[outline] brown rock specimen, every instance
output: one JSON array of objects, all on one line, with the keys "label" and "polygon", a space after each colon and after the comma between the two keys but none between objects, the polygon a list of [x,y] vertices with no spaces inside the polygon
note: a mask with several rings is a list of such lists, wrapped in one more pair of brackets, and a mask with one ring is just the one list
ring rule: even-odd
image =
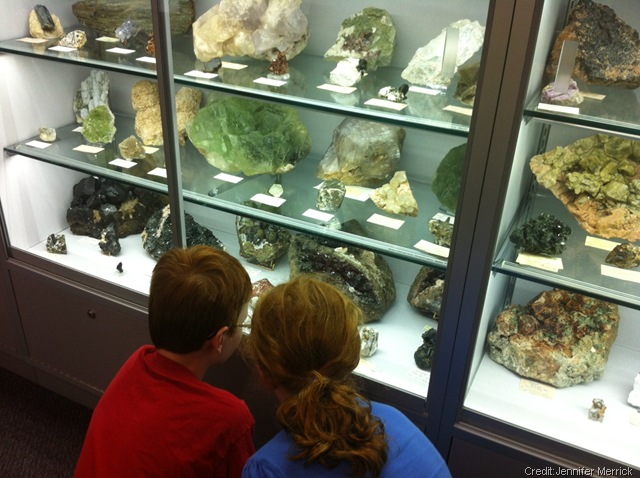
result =
[{"label": "brown rock specimen", "polygon": [[617,305],[578,294],[560,290],[544,291],[524,306],[512,304],[497,316],[495,325],[488,335],[489,353],[490,358],[521,376],[541,381],[560,388],[593,381],[602,377],[611,347],[617,336],[620,317]]},{"label": "brown rock specimen", "polygon": [[606,263],[611,264],[619,268],[630,269],[640,266],[640,246],[636,246],[630,243],[623,243],[615,247],[607,256],[605,260]]},{"label": "brown rock specimen", "polygon": [[445,281],[445,276],[444,272],[430,267],[424,266],[420,270],[413,282],[408,293],[407,300],[410,304],[424,314],[437,320],[441,310]]},{"label": "brown rock specimen", "polygon": [[[47,8],[41,5],[37,5],[30,13],[28,21],[30,34],[33,38],[46,39],[59,38],[65,35],[64,29],[59,19],[56,15],[50,13]],[[47,21],[43,21],[43,17],[47,17]]]},{"label": "brown rock specimen", "polygon": [[[153,29],[151,17],[151,3],[147,0],[79,0],[72,5],[73,13],[81,24],[96,31],[102,35],[113,36],[116,29],[129,18],[135,21],[143,31],[151,33]],[[183,34],[189,31],[195,18],[195,9],[193,0],[169,0],[170,13],[171,33],[175,35]]]},{"label": "brown rock specimen", "polygon": [[[132,104],[135,111],[135,131],[145,145],[154,145],[158,146],[163,144],[162,126],[159,95],[157,83],[150,80],[141,80],[135,84],[132,90]],[[179,138],[180,145],[186,144],[187,136],[186,127],[194,118],[200,106],[202,99],[202,91],[193,88],[182,87],[176,95],[176,108]]]},{"label": "brown rock specimen", "polygon": [[560,199],[577,221],[587,232],[606,238],[616,237],[632,242],[640,240],[640,142],[621,138],[600,134],[581,139],[566,147],[558,147],[546,153],[534,156],[529,164],[538,182]]},{"label": "brown rock specimen", "polygon": [[574,69],[572,77],[583,80],[588,84],[611,86],[634,89],[640,86],[640,38],[638,32],[617,16],[612,8],[588,0],[580,0],[570,14],[568,23],[556,40],[546,68],[547,82],[552,81],[555,76],[564,40],[578,41],[578,47]]}]

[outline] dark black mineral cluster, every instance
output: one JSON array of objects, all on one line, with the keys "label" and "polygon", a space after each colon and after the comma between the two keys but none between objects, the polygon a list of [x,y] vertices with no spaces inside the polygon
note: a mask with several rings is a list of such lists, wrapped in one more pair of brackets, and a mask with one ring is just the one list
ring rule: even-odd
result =
[{"label": "dark black mineral cluster", "polygon": [[436,345],[436,339],[437,331],[433,328],[428,328],[422,335],[423,344],[418,347],[414,354],[414,359],[417,365],[420,369],[429,371],[432,368]]},{"label": "dark black mineral cluster", "polygon": [[553,257],[558,256],[566,249],[566,242],[571,234],[571,228],[553,215],[542,213],[536,217],[529,219],[518,228],[511,233],[510,239],[516,246],[520,250],[527,253],[544,255]]}]

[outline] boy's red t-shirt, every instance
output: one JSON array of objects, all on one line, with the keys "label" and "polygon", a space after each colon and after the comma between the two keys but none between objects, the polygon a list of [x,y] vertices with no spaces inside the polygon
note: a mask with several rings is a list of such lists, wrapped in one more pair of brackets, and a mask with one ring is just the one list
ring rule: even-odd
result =
[{"label": "boy's red t-shirt", "polygon": [[95,409],[75,472],[75,478],[89,478],[134,476],[139,477],[240,477],[245,462],[255,451],[253,436],[255,421],[246,404],[232,394],[200,380],[183,366],[159,354],[153,346],[143,346],[128,359],[109,386]]}]

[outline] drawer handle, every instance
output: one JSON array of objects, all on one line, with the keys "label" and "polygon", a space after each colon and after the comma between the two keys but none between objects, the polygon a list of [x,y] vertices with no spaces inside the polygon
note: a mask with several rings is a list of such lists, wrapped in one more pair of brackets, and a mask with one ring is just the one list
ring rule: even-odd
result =
[{"label": "drawer handle", "polygon": [[87,314],[88,317],[92,319],[95,319],[97,315],[95,311],[92,309],[88,309]]}]

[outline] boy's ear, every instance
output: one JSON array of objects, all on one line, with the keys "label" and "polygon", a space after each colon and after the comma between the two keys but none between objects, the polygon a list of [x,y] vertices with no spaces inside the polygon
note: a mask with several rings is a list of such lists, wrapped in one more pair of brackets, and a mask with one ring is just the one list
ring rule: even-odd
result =
[{"label": "boy's ear", "polygon": [[211,346],[212,344],[213,349],[220,353],[222,352],[223,345],[226,338],[226,333],[229,329],[228,325],[220,328],[216,334],[210,340]]}]

